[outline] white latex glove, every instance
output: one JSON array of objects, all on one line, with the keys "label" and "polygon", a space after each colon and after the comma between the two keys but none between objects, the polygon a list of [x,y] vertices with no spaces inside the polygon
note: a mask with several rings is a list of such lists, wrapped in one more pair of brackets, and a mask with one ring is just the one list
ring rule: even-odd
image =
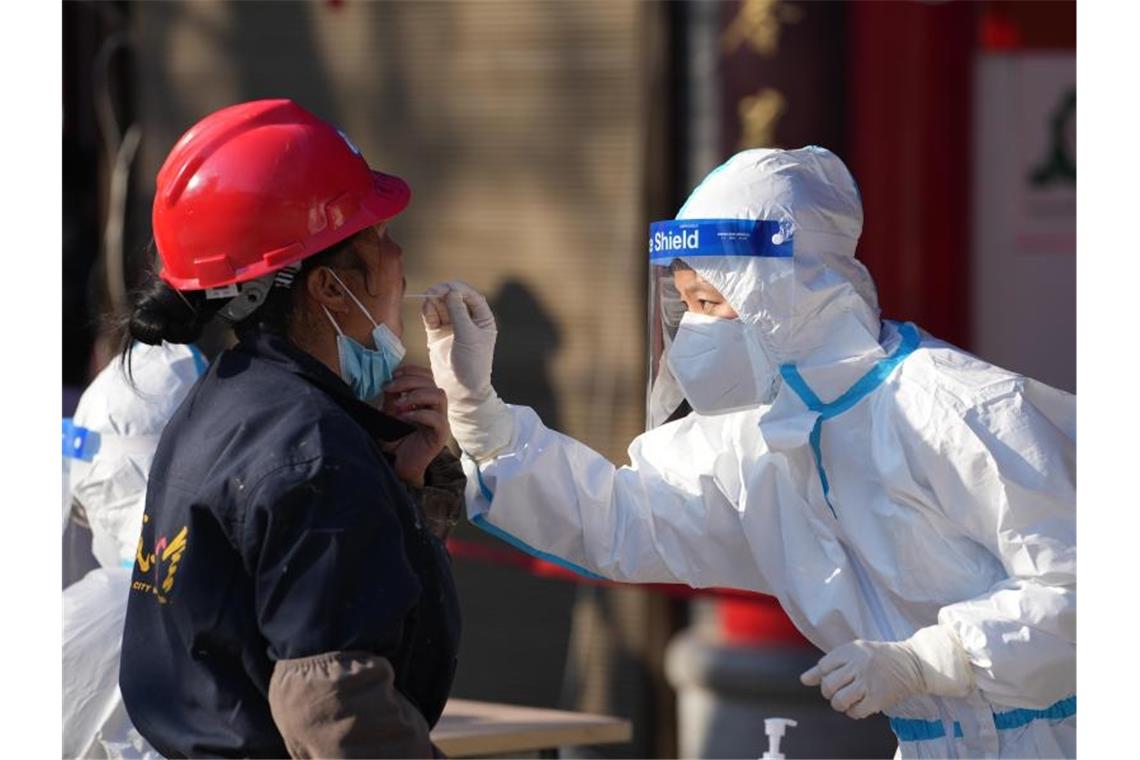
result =
[{"label": "white latex glove", "polygon": [[837,647],[822,658],[817,665],[801,675],[801,681],[808,686],[820,685],[823,696],[830,700],[832,708],[858,720],[889,708],[900,700],[921,694],[940,696],[964,696],[974,689],[974,679],[966,653],[953,632],[939,624],[918,630],[909,640],[898,642],[878,642],[859,640]]},{"label": "white latex glove", "polygon": [[452,433],[463,450],[477,460],[486,460],[510,444],[513,431],[513,419],[509,410],[493,389],[491,379],[494,347],[497,331],[492,311],[483,296],[465,283],[456,281],[429,287],[422,309],[422,316],[426,331],[430,364],[436,382],[446,393],[448,401],[448,418]]}]

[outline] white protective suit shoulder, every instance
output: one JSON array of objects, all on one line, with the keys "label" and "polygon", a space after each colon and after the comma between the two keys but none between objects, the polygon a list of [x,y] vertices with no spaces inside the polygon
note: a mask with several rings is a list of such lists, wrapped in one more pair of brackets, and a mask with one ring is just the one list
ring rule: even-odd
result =
[{"label": "white protective suit shoulder", "polygon": [[73,422],[85,432],[94,454],[87,460],[73,460],[69,467],[72,492],[88,515],[96,558],[103,565],[64,590],[63,675],[63,757],[159,757],[128,720],[118,688],[119,658],[133,562],[141,526],[147,478],[160,433],[205,367],[200,353],[191,346],[164,344],[160,346],[136,345],[131,354],[131,380],[118,360],[111,363],[90,384],[81,398]]},{"label": "white protective suit shoulder", "polygon": [[97,439],[95,455],[90,460],[72,459],[69,466],[70,491],[83,507],[90,523],[95,557],[105,567],[130,566],[133,562],[144,508],[147,476],[161,432],[205,367],[201,354],[192,346],[168,344],[153,346],[139,343],[132,348],[129,378],[125,366],[118,360],[113,361],[98,374],[79,399],[73,422],[87,431],[88,437]]},{"label": "white protective suit shoulder", "polygon": [[514,406],[511,444],[480,463],[465,456],[471,520],[514,543],[587,572],[620,581],[735,587],[775,594],[801,632],[826,652],[857,639],[897,642],[939,622],[954,632],[968,658],[976,687],[964,698],[922,696],[903,700],[888,711],[904,757],[1074,756],[1075,748],[1075,397],[995,367],[906,324],[880,323],[873,281],[853,255],[862,225],[861,202],[853,180],[841,160],[825,149],[751,150],[736,155],[704,180],[677,218],[778,220],[794,242],[792,258],[692,257],[685,262],[721,292],[749,327],[746,338],[779,365],[783,381],[771,406],[713,416],[691,415],[642,435],[629,447],[630,466],[616,467],[586,446],[545,427],[530,408]]}]

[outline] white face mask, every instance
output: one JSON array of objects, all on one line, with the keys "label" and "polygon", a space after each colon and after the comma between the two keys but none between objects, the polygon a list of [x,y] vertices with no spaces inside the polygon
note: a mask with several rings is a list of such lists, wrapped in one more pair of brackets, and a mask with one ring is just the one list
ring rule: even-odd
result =
[{"label": "white face mask", "polygon": [[686,312],[682,318],[675,337],[666,357],[668,365],[692,408],[700,414],[715,414],[755,407],[771,401],[777,386],[778,370],[760,347],[747,335],[748,325],[739,319],[726,319]]}]

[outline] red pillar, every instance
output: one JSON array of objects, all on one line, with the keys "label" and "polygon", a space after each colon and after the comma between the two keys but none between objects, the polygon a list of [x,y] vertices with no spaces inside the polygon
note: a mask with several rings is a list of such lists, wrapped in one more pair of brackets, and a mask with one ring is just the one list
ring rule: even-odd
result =
[{"label": "red pillar", "polygon": [[909,1],[852,3],[848,8],[848,163],[859,184],[864,203],[865,223],[858,254],[876,281],[884,317],[912,320],[942,339],[966,347],[970,333],[969,270],[971,237],[970,196],[972,76],[979,4],[971,2],[926,3]]}]

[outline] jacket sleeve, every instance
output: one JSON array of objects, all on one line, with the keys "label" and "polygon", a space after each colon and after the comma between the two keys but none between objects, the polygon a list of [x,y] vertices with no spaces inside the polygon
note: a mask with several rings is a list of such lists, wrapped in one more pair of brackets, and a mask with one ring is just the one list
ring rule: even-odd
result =
[{"label": "jacket sleeve", "polygon": [[490,460],[478,463],[466,455],[468,517],[477,525],[524,550],[585,574],[623,582],[683,583],[694,587],[724,586],[767,592],[741,525],[738,513],[718,483],[717,471],[736,471],[725,446],[709,441],[709,432],[691,416],[637,437],[628,450],[632,465],[618,467],[585,445],[546,427],[529,407],[509,405],[515,423],[512,443]]},{"label": "jacket sleeve", "polygon": [[1009,576],[978,597],[946,605],[939,611],[938,622],[952,629],[968,654],[979,690],[992,702],[1017,707],[1042,710],[1075,693],[1076,684],[1075,397],[1026,379],[985,402],[947,416],[938,444],[926,454],[932,458],[931,484],[948,517],[998,558]]},{"label": "jacket sleeve", "polygon": [[389,660],[366,652],[333,652],[308,657],[278,661],[273,669],[268,695],[271,712],[291,757],[298,758],[430,758],[434,755],[425,718],[394,686],[394,674]]},{"label": "jacket sleeve", "polygon": [[379,469],[383,465],[323,457],[284,466],[256,485],[244,530],[246,563],[255,579],[255,609],[271,660],[289,659],[333,651],[363,650],[389,657],[401,642],[404,617],[417,601],[422,588],[405,552],[403,530],[397,509],[410,507],[407,495]]},{"label": "jacket sleeve", "polygon": [[[254,608],[278,682],[273,717],[286,716],[289,722],[278,727],[300,749],[323,756],[346,756],[349,750],[371,756],[399,755],[426,742],[426,724],[408,718],[408,706],[391,684],[391,673],[403,636],[404,619],[420,597],[421,585],[405,553],[403,527],[396,510],[412,508],[407,496],[377,463],[326,457],[284,466],[255,486],[244,532],[246,564],[255,580]],[[340,737],[347,744],[335,751],[332,737]],[[332,704],[340,706],[335,716],[326,713]],[[375,730],[364,730],[363,724],[376,722]]]},{"label": "jacket sleeve", "polygon": [[409,491],[417,502],[429,529],[438,539],[445,542],[462,515],[466,480],[461,461],[446,447],[428,466],[425,473],[425,484],[420,488],[408,486]]}]

